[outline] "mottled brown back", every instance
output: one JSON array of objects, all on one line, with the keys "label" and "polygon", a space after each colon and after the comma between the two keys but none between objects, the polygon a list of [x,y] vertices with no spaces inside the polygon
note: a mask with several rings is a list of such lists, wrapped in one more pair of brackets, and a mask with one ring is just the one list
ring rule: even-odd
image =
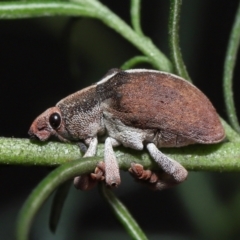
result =
[{"label": "mottled brown back", "polygon": [[206,96],[198,89],[186,81],[180,78],[170,74],[159,72],[120,72],[111,79],[101,84],[97,87],[97,91],[100,95],[103,102],[105,100],[110,104],[108,110],[116,118],[120,119],[124,124],[138,128],[145,129],[158,129],[167,131],[174,134],[186,137],[200,143],[212,143],[221,141],[224,137],[224,130],[221,124],[218,116],[213,106]]}]

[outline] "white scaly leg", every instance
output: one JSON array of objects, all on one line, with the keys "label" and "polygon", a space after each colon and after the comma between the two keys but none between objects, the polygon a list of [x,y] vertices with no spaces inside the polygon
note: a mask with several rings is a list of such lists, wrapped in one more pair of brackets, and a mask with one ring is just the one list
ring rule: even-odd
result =
[{"label": "white scaly leg", "polygon": [[105,165],[105,178],[106,184],[112,187],[117,187],[121,182],[120,176],[118,163],[113,150],[113,146],[121,145],[120,144],[120,143],[114,139],[110,137],[108,137],[105,141],[104,159]]},{"label": "white scaly leg", "polygon": [[[88,190],[95,186],[97,181],[93,181],[90,176],[89,174],[83,174],[85,175],[78,176],[74,178],[74,186],[78,189],[84,190]],[[86,152],[83,157],[90,157],[95,156],[97,150],[98,140],[96,136],[95,138],[89,139],[85,141],[89,146]]]},{"label": "white scaly leg", "polygon": [[[147,148],[152,158],[156,161],[163,171],[172,177],[175,183],[175,184],[183,182],[187,177],[188,173],[186,169],[180,164],[179,163],[163,154],[153,143],[149,143],[148,145],[147,143]],[[173,182],[168,185],[170,186],[174,185],[173,184]]]}]

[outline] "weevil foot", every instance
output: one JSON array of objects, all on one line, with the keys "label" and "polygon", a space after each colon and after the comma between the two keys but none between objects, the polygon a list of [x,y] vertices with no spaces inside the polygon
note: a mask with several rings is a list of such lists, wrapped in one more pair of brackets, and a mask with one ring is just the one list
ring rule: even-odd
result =
[{"label": "weevil foot", "polygon": [[85,174],[74,178],[74,185],[76,188],[84,191],[89,190],[96,186],[96,184],[100,181],[106,180],[105,179],[104,175],[105,173],[105,166],[104,162],[100,162],[95,169],[94,173],[89,174]]},{"label": "weevil foot", "polygon": [[150,170],[144,170],[143,166],[140,164],[131,163],[131,168],[129,170],[130,173],[136,178],[140,180],[142,180],[151,181],[152,171]]},{"label": "weevil foot", "polygon": [[178,184],[178,182],[174,181],[170,175],[163,172],[154,172],[150,170],[145,170],[141,164],[131,163],[131,168],[129,168],[129,171],[134,178],[139,182],[145,185],[151,189],[154,190],[161,190],[169,188],[174,186]]},{"label": "weevil foot", "polygon": [[145,184],[146,184],[151,188],[153,187],[155,183],[159,180],[157,174],[150,170],[145,170],[141,164],[131,163],[131,168],[128,170],[133,177],[139,182]]},{"label": "weevil foot", "polygon": [[92,179],[97,181],[101,181],[105,180],[105,163],[101,161],[101,163],[100,161],[95,169],[94,173],[91,173],[90,175]]}]

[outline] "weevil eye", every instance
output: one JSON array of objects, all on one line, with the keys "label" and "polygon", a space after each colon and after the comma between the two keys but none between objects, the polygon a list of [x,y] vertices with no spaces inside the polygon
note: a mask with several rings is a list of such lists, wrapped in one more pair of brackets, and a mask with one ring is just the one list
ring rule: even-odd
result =
[{"label": "weevil eye", "polygon": [[52,114],[51,114],[49,118],[49,122],[51,126],[53,129],[57,129],[60,125],[61,121],[61,117],[59,113],[54,113]]}]

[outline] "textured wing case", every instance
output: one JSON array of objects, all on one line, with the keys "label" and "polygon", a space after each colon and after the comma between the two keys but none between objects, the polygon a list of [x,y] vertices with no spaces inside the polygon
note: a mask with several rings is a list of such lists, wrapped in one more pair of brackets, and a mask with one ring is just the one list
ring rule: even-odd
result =
[{"label": "textured wing case", "polygon": [[143,129],[157,129],[188,138],[200,143],[212,143],[221,141],[224,137],[224,131],[217,114],[211,103],[203,93],[191,84],[184,80],[174,75],[155,71],[122,71],[113,76],[111,79],[98,85],[97,90],[102,102],[107,106],[107,110],[116,118],[120,120],[126,125]]}]

